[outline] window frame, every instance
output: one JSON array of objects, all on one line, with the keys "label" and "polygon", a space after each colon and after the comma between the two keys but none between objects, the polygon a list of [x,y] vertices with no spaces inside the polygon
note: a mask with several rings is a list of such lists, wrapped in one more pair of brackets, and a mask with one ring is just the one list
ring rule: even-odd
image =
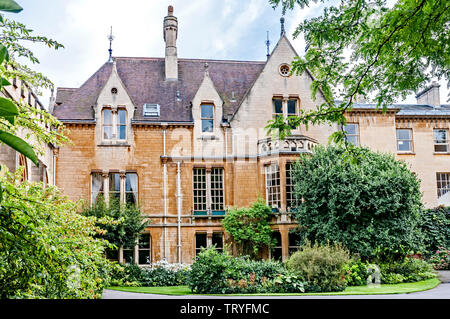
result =
[{"label": "window frame", "polygon": [[[114,140],[114,113],[111,107],[104,107],[102,110],[102,140],[109,141]],[[105,120],[105,112],[107,112],[107,111],[111,113],[111,123],[106,123]],[[106,127],[110,128],[110,133],[111,137],[109,138],[105,137],[105,129]]]},{"label": "window frame", "polygon": [[214,212],[224,212],[217,215],[223,215],[225,211],[225,169],[222,167],[214,167],[210,168],[200,167],[194,167],[192,171],[193,207],[192,211],[198,215],[205,215],[214,214]]},{"label": "window frame", "polygon": [[[195,252],[195,256],[196,256],[201,252],[202,248],[208,249],[208,240],[207,233],[205,232],[196,232],[195,235]],[[205,236],[205,246],[197,246],[198,242],[197,237],[198,236],[200,235]]]},{"label": "window frame", "polygon": [[294,187],[295,185],[293,181],[293,177],[292,173],[295,169],[296,162],[291,162],[289,161],[285,163],[285,183],[286,205],[286,209],[289,210],[294,207],[298,204],[298,202],[295,198],[294,193]]},{"label": "window frame", "polygon": [[[148,265],[152,263],[151,246],[151,234],[148,232],[144,232],[139,235],[138,240],[137,247],[138,245],[137,253],[138,255],[136,259],[138,265]],[[146,256],[148,256],[148,263],[142,263],[140,262],[141,256],[141,252],[147,252]],[[141,244],[141,237],[143,236],[147,236],[148,234],[148,241],[149,242],[145,243],[149,245],[146,247],[142,247]]]},{"label": "window frame", "polygon": [[[284,117],[284,106],[283,99],[282,97],[274,96],[272,99],[272,119],[274,120],[278,117]],[[280,101],[281,103],[281,112],[282,113],[276,112],[276,101]]]},{"label": "window frame", "polygon": [[[126,108],[118,108],[116,114],[116,119],[117,117],[116,124],[116,139],[120,141],[124,141],[127,140],[127,112]],[[120,118],[119,112],[124,112],[125,115],[124,122],[125,123],[121,123]],[[120,138],[120,132],[121,127],[123,127],[125,128],[124,133],[125,131],[125,136],[124,138]]]},{"label": "window frame", "polygon": [[[215,109],[215,105],[212,103],[206,103],[206,102],[200,104],[200,111],[201,129],[202,133],[210,133],[214,132],[214,125]],[[205,106],[210,106],[212,109],[212,113],[211,117],[204,117],[203,114],[203,107],[207,107]],[[211,130],[206,131],[204,128],[204,124],[203,126],[204,121],[211,121]]]},{"label": "window frame", "polygon": [[[440,128],[435,128],[434,130],[433,128],[433,133],[434,151],[436,153],[449,153],[449,133],[448,129]],[[437,143],[436,134],[437,131],[440,131],[445,132],[445,139],[443,143]],[[437,151],[436,148],[438,146],[442,146],[440,145],[444,145],[446,146],[446,150],[444,151]]]},{"label": "window frame", "polygon": [[[272,163],[265,165],[265,175],[266,197],[266,201],[267,205],[273,208],[280,209],[281,207],[281,177],[280,166],[276,163]],[[275,177],[272,176],[275,175]]]},{"label": "window frame", "polygon": [[[344,131],[345,139],[348,142],[346,143],[350,143],[354,144],[352,142],[348,140],[348,137],[356,137],[356,139],[357,143],[353,145],[358,147],[360,144],[360,136],[359,123],[357,122],[349,122],[342,126],[342,130]],[[356,133],[352,134],[348,134],[346,131],[346,127],[352,125],[356,125]]]},{"label": "window frame", "polygon": [[[437,197],[438,199],[450,192],[450,172],[436,172],[437,192]],[[446,185],[443,187],[444,183]],[[444,177],[445,175],[445,178],[441,178]]]},{"label": "window frame", "polygon": [[[413,136],[413,130],[410,128],[396,128],[396,134],[397,148],[397,152],[400,153],[404,152],[407,153],[411,153],[414,151]],[[409,143],[410,147],[409,150],[400,150],[399,147],[399,142],[405,142],[405,141]],[[408,131],[409,133],[409,139],[404,139],[399,138],[399,131]]]}]

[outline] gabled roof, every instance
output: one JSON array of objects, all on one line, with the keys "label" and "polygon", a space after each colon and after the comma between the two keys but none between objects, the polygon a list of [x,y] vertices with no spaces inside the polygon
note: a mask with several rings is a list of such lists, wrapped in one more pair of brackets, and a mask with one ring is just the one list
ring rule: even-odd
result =
[{"label": "gabled roof", "polygon": [[[224,101],[224,118],[229,114],[233,114],[241,102],[245,94],[257,77],[266,62],[253,61],[210,60],[200,59],[178,59],[179,81],[164,81],[165,58],[150,58],[116,57],[115,61],[118,74],[137,109],[133,120],[155,122],[192,122],[190,105],[204,77],[205,63],[208,63],[208,69],[209,75],[220,96]],[[53,114],[61,120],[93,120],[92,108],[111,74],[113,63],[106,63],[79,88],[66,94],[67,89],[58,89],[57,96],[63,102],[55,107]],[[142,108],[145,103],[160,104],[160,118],[144,118],[142,112]],[[178,90],[181,101],[176,98]],[[235,100],[231,101],[233,93]]]}]

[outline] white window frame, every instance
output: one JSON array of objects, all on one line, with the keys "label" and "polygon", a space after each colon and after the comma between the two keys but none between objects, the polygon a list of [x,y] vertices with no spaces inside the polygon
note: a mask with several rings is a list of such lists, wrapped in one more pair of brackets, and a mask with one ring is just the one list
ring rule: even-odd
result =
[{"label": "white window frame", "polygon": [[[448,129],[435,129],[433,130],[434,148],[434,152],[437,153],[448,153],[449,151],[449,142],[448,133]],[[437,143],[436,134],[437,131],[445,132],[445,137],[444,142]],[[446,149],[445,151],[438,151],[436,150],[436,146],[443,146],[441,145],[445,145]]]},{"label": "white window frame", "polygon": [[[352,136],[356,137],[356,144],[353,145],[358,146],[360,145],[359,123],[353,122],[350,123],[345,123],[347,124],[343,126],[343,130],[345,135],[345,140],[349,143],[353,143],[350,141],[348,141],[348,137]],[[346,132],[346,128],[349,126],[353,126],[352,125],[356,126],[356,133],[354,134],[349,134]]]},{"label": "white window frame", "polygon": [[[397,148],[397,152],[413,152],[413,133],[412,129],[408,128],[397,128],[396,130]],[[409,138],[407,139],[403,139],[399,138],[399,131],[408,131],[409,133]],[[400,150],[399,148],[400,142],[405,142],[409,143],[410,147],[408,150]]]},{"label": "white window frame", "polygon": [[[214,167],[210,169],[202,167],[193,167],[193,211],[206,211],[208,214],[214,211],[225,211],[225,171],[223,167]],[[214,181],[216,176],[221,181]],[[202,181],[197,180],[201,177]],[[197,172],[202,172],[202,174],[198,174]],[[205,194],[198,194],[203,193]]]},{"label": "white window frame", "polygon": [[[126,108],[122,106],[118,107],[119,108],[114,108],[110,106],[105,106],[102,110],[101,114],[102,120],[102,128],[101,133],[103,141],[126,141],[128,136],[128,113]],[[105,124],[105,117],[104,112],[109,110],[111,113],[111,123]],[[105,127],[111,127],[111,138],[105,138]],[[125,114],[125,123],[120,123],[119,112],[124,110]],[[125,126],[125,138],[121,139],[120,136],[120,126]]]},{"label": "white window frame", "polygon": [[439,198],[448,193],[449,191],[450,193],[450,172],[437,172],[436,174],[437,188],[437,194],[438,198]]},{"label": "white window frame", "polygon": [[267,205],[273,207],[271,208],[276,208],[281,209],[281,183],[280,168],[277,163],[272,163],[265,166],[265,170],[266,192],[266,201]]}]

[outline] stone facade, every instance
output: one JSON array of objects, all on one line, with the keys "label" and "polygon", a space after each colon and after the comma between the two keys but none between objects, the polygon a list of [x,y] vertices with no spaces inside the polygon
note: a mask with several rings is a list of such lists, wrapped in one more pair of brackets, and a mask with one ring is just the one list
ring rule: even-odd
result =
[{"label": "stone facade", "polygon": [[[268,137],[264,128],[273,116],[298,114],[299,109],[312,109],[324,99],[321,95],[316,102],[312,101],[310,91],[311,75],[307,72],[299,76],[283,74],[283,70],[297,54],[284,33],[266,62],[178,59],[176,51],[177,23],[171,8],[164,24],[166,58],[115,58],[103,66],[78,89],[58,89],[54,113],[69,129],[72,142],[61,149],[57,158],[56,184],[73,200],[83,199],[92,201],[102,186],[107,197],[112,186],[111,174],[118,174],[120,198],[126,201],[126,192],[137,188],[137,199],[144,214],[152,221],[146,231],[149,235],[148,242],[131,249],[121,249],[118,256],[123,261],[134,255],[134,262],[144,263],[146,253],[152,263],[166,258],[169,262],[191,263],[199,247],[228,242],[220,222],[227,208],[248,206],[260,196],[274,207],[273,229],[277,231],[278,244],[275,250],[265,252],[263,256],[287,258],[295,244],[288,231],[296,226],[289,213],[289,163],[295,161],[300,153],[310,153],[315,144],[328,144],[328,137],[339,127],[323,125],[308,128],[298,127],[286,141],[275,141]],[[435,152],[434,129],[448,129],[450,114],[449,106],[418,105],[414,106],[394,105],[384,114],[369,104],[359,104],[347,114],[348,122],[357,124],[358,143],[379,151],[394,153],[396,158],[406,160],[422,181],[425,206],[433,207],[439,204],[450,204],[444,195],[438,198],[436,174],[450,172],[448,144],[445,152]],[[412,131],[411,149],[404,152],[398,151],[397,129],[408,128]],[[136,174],[137,186],[132,185],[126,174]],[[147,110],[152,110],[152,115],[146,115]],[[141,251],[138,247],[150,249]]]},{"label": "stone facade", "polygon": [[[36,152],[40,166],[38,167],[26,157],[3,143],[0,147],[0,164],[5,165],[11,173],[16,170],[19,166],[23,166],[23,178],[32,182],[42,182],[46,185],[55,185],[55,168],[57,148],[51,144],[39,145],[42,154]],[[26,83],[17,78],[12,81],[12,85],[4,87],[0,92],[0,96],[8,98],[26,104],[30,107],[38,108],[45,111],[45,109],[34,92],[29,87]],[[36,141],[33,136],[27,137],[29,131],[22,129],[17,132],[17,136],[25,140],[32,145],[37,145]]]}]

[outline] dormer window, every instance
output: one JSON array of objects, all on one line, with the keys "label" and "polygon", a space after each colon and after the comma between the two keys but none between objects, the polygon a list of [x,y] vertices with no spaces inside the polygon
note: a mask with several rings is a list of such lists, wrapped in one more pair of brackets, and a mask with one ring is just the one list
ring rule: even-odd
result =
[{"label": "dormer window", "polygon": [[213,132],[214,122],[214,105],[210,104],[202,104],[201,107],[201,114],[202,128],[202,132]]},{"label": "dormer window", "polygon": [[126,140],[127,122],[127,112],[125,109],[121,108],[114,110],[110,108],[105,108],[102,112],[102,116],[103,120],[102,125],[102,132],[104,140],[111,140],[115,139],[120,140]]},{"label": "dormer window", "polygon": [[160,105],[158,104],[144,104],[143,107],[143,116],[146,117],[159,117],[160,115]]}]

